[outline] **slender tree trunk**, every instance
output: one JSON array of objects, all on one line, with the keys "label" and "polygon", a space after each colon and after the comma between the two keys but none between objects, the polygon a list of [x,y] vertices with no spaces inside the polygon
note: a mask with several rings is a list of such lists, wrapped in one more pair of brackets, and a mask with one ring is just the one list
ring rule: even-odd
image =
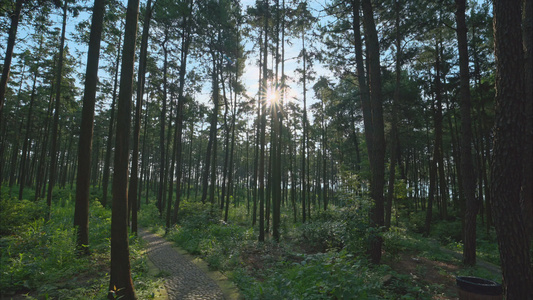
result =
[{"label": "slender tree trunk", "polygon": [[280,99],[276,99],[272,104],[273,132],[273,139],[272,156],[273,160],[271,161],[272,167],[272,195],[273,215],[272,219],[273,225],[273,237],[275,241],[279,243],[280,239],[280,225],[281,203],[281,149],[282,143],[281,139],[282,127],[282,103]]},{"label": "slender tree trunk", "polygon": [[225,199],[226,195],[228,166],[229,160],[229,153],[230,147],[229,143],[230,135],[231,131],[228,125],[227,119],[227,115],[229,110],[225,89],[225,85],[223,80],[223,94],[225,110],[224,115],[224,130],[225,134],[224,141],[225,154],[222,178],[222,187],[220,203],[220,210],[222,211],[224,208]]},{"label": "slender tree trunk", "polygon": [[190,123],[190,134],[189,138],[190,142],[188,160],[189,167],[188,169],[188,173],[187,194],[187,199],[190,199],[191,182],[192,178],[193,160],[192,156],[193,152],[194,133],[195,123],[196,122],[192,121]]},{"label": "slender tree trunk", "polygon": [[460,82],[461,104],[461,161],[463,194],[465,198],[466,204],[464,227],[463,231],[464,237],[463,262],[465,265],[474,266],[476,262],[476,224],[477,208],[475,196],[475,178],[473,172],[474,168],[471,151],[472,136],[471,113],[470,86],[469,81],[470,81],[468,51],[467,30],[465,13],[466,5],[466,0],[456,0],[456,12],[457,32],[460,66]]},{"label": "slender tree trunk", "polygon": [[3,108],[5,100],[5,96],[7,88],[7,83],[9,78],[10,72],[11,63],[13,55],[13,51],[16,39],[18,28],[22,7],[26,0],[17,0],[15,4],[15,8],[11,15],[10,14],[11,24],[9,29],[7,46],[3,65],[2,76],[0,79],[0,125],[2,122],[2,116]]},{"label": "slender tree trunk", "polygon": [[37,179],[35,193],[35,200],[36,200],[46,193],[44,191],[46,179],[46,155],[48,147],[48,142],[50,126],[50,121],[53,101],[50,99],[46,116],[45,127],[43,131],[44,132],[43,137],[42,145],[37,173]]},{"label": "slender tree trunk", "polygon": [[56,83],[56,87],[54,115],[53,125],[52,132],[52,139],[50,169],[49,181],[48,185],[47,200],[48,209],[52,208],[51,207],[52,199],[52,193],[55,183],[57,175],[57,151],[59,147],[58,144],[59,135],[58,137],[59,116],[61,93],[62,71],[63,68],[65,36],[67,15],[67,2],[65,2],[63,8],[62,34],[61,35],[60,47],[58,63],[58,67]]},{"label": "slender tree trunk", "polygon": [[146,66],[146,60],[148,44],[148,39],[150,23],[152,11],[152,0],[148,0],[146,7],[145,17],[141,42],[139,62],[138,84],[136,102],[134,123],[133,144],[130,180],[128,190],[128,197],[129,207],[131,206],[132,221],[131,224],[131,230],[133,234],[137,234],[137,229],[138,191],[138,178],[139,152],[140,134],[141,118],[142,104],[144,93]]},{"label": "slender tree trunk", "polygon": [[163,40],[162,46],[164,53],[163,80],[163,86],[162,105],[160,125],[160,139],[159,143],[160,149],[159,184],[157,201],[160,215],[163,213],[165,192],[165,171],[166,167],[165,136],[165,128],[167,97],[167,80],[168,58],[168,52],[166,47],[166,43],[168,39],[168,29],[165,29],[164,42]]},{"label": "slender tree trunk", "polygon": [[530,245],[526,233],[525,223],[520,201],[520,195],[523,179],[522,173],[523,165],[523,144],[525,132],[524,105],[524,67],[521,22],[521,12],[522,0],[505,1],[493,0],[494,20],[494,33],[496,64],[496,97],[494,137],[494,142],[491,171],[491,192],[494,221],[499,245],[505,295],[505,299],[533,299],[533,279],[530,255]]},{"label": "slender tree trunk", "polygon": [[[233,185],[234,161],[233,163],[234,157],[235,136],[236,118],[237,95],[235,92],[234,97],[233,110],[232,114],[231,135],[231,144],[230,155],[229,168],[228,181],[228,185],[231,186]],[[231,188],[227,195],[227,196],[224,219],[227,223],[228,220],[229,208],[231,196],[233,195]]]},{"label": "slender tree trunk", "polygon": [[103,189],[102,206],[106,207],[107,205],[108,186],[110,173],[110,164],[113,138],[115,122],[115,105],[117,96],[119,67],[120,63],[121,55],[120,51],[122,42],[122,35],[119,35],[119,41],[117,47],[117,52],[115,64],[114,85],[112,97],[112,101],[110,111],[110,118],[108,134],[106,149],[106,153],[104,161],[103,180]]},{"label": "slender tree trunk", "polygon": [[[363,20],[366,36],[366,42],[368,57],[370,97],[370,105],[372,120],[372,137],[370,141],[367,141],[368,148],[368,152],[374,154],[370,157],[371,179],[370,195],[374,202],[373,206],[370,213],[370,225],[377,229],[384,225],[384,199],[383,195],[384,181],[384,161],[385,151],[384,130],[381,85],[380,55],[379,44],[374,18],[372,4],[370,0],[362,0],[362,7],[364,16]],[[382,238],[379,234],[372,234],[370,237],[370,243],[369,252],[373,263],[379,264],[381,258]],[[365,131],[369,129],[365,125]],[[363,118],[371,117],[367,115]]]},{"label": "slender tree trunk", "polygon": [[303,66],[303,121],[302,128],[303,126],[302,135],[301,163],[302,165],[301,173],[302,189],[301,195],[302,209],[302,222],[306,223],[307,219],[307,214],[308,210],[306,210],[307,194],[307,183],[308,185],[306,174],[306,155],[307,147],[306,143],[307,127],[307,119],[306,96],[307,67],[306,65],[307,61],[305,43],[305,32],[302,32],[302,42],[303,60],[302,58]]},{"label": "slender tree trunk", "polygon": [[27,118],[26,129],[24,138],[23,143],[22,157],[20,170],[19,185],[19,200],[22,200],[23,194],[23,190],[26,184],[27,184],[26,179],[27,170],[26,169],[26,163],[29,158],[27,158],[28,152],[28,148],[30,143],[29,138],[29,134],[32,126],[33,110],[36,94],[36,88],[38,71],[37,69],[34,73],[33,83],[32,90],[29,107]]},{"label": "slender tree trunk", "polygon": [[268,44],[268,22],[269,0],[264,1],[265,9],[264,8],[265,15],[263,16],[264,20],[263,52],[262,75],[261,91],[262,89],[260,104],[261,108],[260,129],[260,147],[258,171],[259,187],[258,191],[259,195],[259,236],[258,238],[259,242],[264,242],[265,238],[265,211],[265,157],[266,113],[266,102],[267,80],[267,66]]},{"label": "slender tree trunk", "polygon": [[146,137],[147,139],[148,117],[148,106],[149,108],[148,102],[149,98],[147,98],[145,106],[146,106],[145,113],[143,133],[142,154],[141,171],[141,175],[144,174],[144,181],[139,182],[139,204],[141,199],[140,198],[142,197],[143,183],[144,182],[146,186],[146,191],[145,204],[148,205],[148,196],[149,180],[148,180],[150,169],[148,165],[149,161],[147,153],[147,144]]},{"label": "slender tree trunk", "polygon": [[212,142],[211,161],[212,159],[210,174],[209,202],[213,205],[215,204],[215,193],[217,186],[216,176],[217,158],[217,148],[218,122],[219,104],[220,106],[219,93],[219,66],[214,54],[213,57],[213,68],[214,74],[213,80],[214,92],[213,96],[214,108],[212,118],[211,120],[210,139]]},{"label": "slender tree trunk", "polygon": [[398,120],[398,106],[400,99],[401,66],[400,60],[401,58],[401,47],[400,22],[400,15],[401,5],[399,0],[395,1],[396,18],[395,22],[396,32],[396,60],[395,73],[396,71],[394,97],[392,105],[391,129],[390,136],[391,143],[390,154],[389,177],[386,208],[385,213],[385,228],[389,229],[391,225],[392,205],[394,197],[394,182],[395,184],[396,163],[398,155]]},{"label": "slender tree trunk", "polygon": [[[217,132],[217,125],[219,102],[219,93],[218,74],[216,58],[214,53],[212,53],[212,64],[213,62],[212,71],[213,90],[212,92],[214,106],[211,118],[209,137],[206,154],[206,160],[203,174],[202,185],[202,204],[207,200],[210,175],[212,173],[211,181],[211,185],[216,184],[215,179],[215,175],[214,171],[210,172],[211,168],[211,164],[215,165],[215,161],[212,158],[216,157],[216,151],[212,149],[215,148],[216,149],[215,143]],[[212,190],[213,192],[209,199],[210,203],[214,201],[214,191],[215,187],[213,185]],[[212,152],[215,152],[214,156]]]},{"label": "slender tree trunk", "polygon": [[114,173],[112,190],[113,196],[113,202],[111,224],[111,266],[108,299],[119,297],[126,300],[136,299],[135,292],[131,276],[131,267],[129,257],[129,242],[127,218],[128,214],[128,193],[127,189],[128,181],[129,147],[129,139],[131,119],[131,107],[133,88],[135,53],[135,47],[137,35],[137,28],[139,9],[139,0],[128,0],[121,70],[120,88],[118,100],[117,125],[114,165],[115,169]]},{"label": "slender tree trunk", "polygon": [[255,226],[257,219],[257,213],[258,191],[258,174],[259,158],[259,154],[260,144],[259,146],[260,138],[260,129],[261,109],[260,102],[258,99],[257,104],[257,130],[255,130],[255,135],[254,158],[254,166],[252,180],[253,197],[252,220],[252,226]]},{"label": "slender tree trunk", "polygon": [[[182,39],[182,46],[181,59],[179,83],[177,115],[176,126],[177,134],[176,138],[178,142],[177,147],[176,168],[177,166],[177,180],[176,199],[173,213],[172,222],[176,224],[178,215],[181,199],[182,190],[181,185],[183,161],[182,139],[183,133],[183,124],[184,106],[186,100],[184,96],[185,77],[187,66],[187,61],[190,43],[191,41],[191,26],[190,22],[192,15],[192,8],[193,4],[191,0],[188,4],[190,8],[189,11],[190,13],[187,18]],[[190,167],[189,169],[189,177],[190,175]],[[192,137],[191,139],[191,146],[192,144]]]},{"label": "slender tree trunk", "polygon": [[100,51],[100,46],[105,8],[105,0],[95,0],[93,10],[86,71],[82,114],[82,118],[80,128],[80,138],[78,146],[78,168],[76,186],[76,199],[74,215],[74,226],[77,231],[77,247],[78,251],[89,254],[89,204],[90,182],[90,172],[91,156],[93,140],[94,115],[98,77],[98,71]]}]

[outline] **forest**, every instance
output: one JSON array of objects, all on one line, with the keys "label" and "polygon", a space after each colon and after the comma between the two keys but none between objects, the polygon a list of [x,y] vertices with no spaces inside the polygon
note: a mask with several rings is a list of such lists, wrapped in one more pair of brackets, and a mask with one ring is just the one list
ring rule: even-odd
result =
[{"label": "forest", "polygon": [[[0,299],[465,299],[474,292],[459,285],[463,277],[485,280],[497,286],[496,299],[533,299],[532,229],[533,224],[533,0],[93,0],[1,0],[0,5],[0,199]],[[184,278],[223,276],[226,284],[210,278],[195,284],[178,282],[177,273]],[[188,262],[171,270],[172,260]],[[217,292],[206,296],[212,285]]]}]

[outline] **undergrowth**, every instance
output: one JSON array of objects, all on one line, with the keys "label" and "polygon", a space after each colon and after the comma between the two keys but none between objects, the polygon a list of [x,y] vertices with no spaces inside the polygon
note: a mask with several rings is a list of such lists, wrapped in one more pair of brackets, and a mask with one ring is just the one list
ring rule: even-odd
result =
[{"label": "undergrowth", "polygon": [[[373,266],[366,258],[366,248],[369,231],[368,220],[369,203],[363,198],[359,202],[343,208],[331,206],[326,212],[315,211],[311,220],[303,224],[292,222],[291,211],[282,211],[282,241],[276,244],[268,234],[265,242],[257,242],[258,230],[243,220],[252,219],[245,207],[231,207],[229,222],[222,221],[222,212],[208,204],[183,201],[178,216],[178,224],[165,231],[163,222],[153,220],[159,218],[159,213],[155,205],[145,206],[139,216],[140,224],[152,225],[152,230],[160,233],[188,252],[202,257],[212,269],[222,271],[235,282],[245,299],[430,299],[436,294],[442,294],[442,287],[432,286],[407,274],[397,273],[386,265]],[[418,252],[426,256],[438,259],[451,260],[449,256],[438,251],[440,245],[418,235],[411,235],[406,230],[395,228],[383,234],[385,256],[393,259],[400,253],[407,251]]]},{"label": "undergrowth", "polygon": [[[109,278],[110,245],[109,241],[111,214],[110,210],[103,208],[97,200],[93,199],[90,204],[89,235],[91,256],[78,256],[75,247],[75,231],[73,227],[74,204],[70,197],[72,193],[66,190],[61,190],[62,197],[54,199],[50,212],[50,220],[46,220],[47,207],[44,200],[35,202],[26,200],[20,201],[14,198],[1,197],[1,207],[0,226],[2,233],[0,240],[1,261],[0,266],[0,295],[8,297],[18,294],[23,294],[29,299],[104,299],[107,294]],[[143,253],[143,245],[133,236],[130,240],[130,257],[135,288],[140,299],[148,299],[152,297],[152,292],[162,283],[148,275],[146,257]]]}]

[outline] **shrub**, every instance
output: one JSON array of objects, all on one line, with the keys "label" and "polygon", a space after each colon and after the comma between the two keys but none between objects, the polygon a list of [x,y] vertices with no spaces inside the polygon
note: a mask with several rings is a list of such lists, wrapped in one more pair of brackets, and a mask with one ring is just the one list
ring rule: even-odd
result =
[{"label": "shrub", "polygon": [[43,212],[47,209],[46,205],[44,201],[34,202],[26,200],[19,200],[15,198],[2,197],[0,200],[0,207],[2,208],[0,211],[0,235],[9,235],[14,233],[18,227],[31,221],[43,216]]}]

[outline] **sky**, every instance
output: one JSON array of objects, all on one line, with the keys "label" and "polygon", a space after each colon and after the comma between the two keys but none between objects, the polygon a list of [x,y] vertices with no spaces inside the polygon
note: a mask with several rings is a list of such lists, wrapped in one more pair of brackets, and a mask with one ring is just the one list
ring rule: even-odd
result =
[{"label": "sky", "polygon": [[[285,43],[285,72],[289,79],[286,83],[288,84],[287,99],[291,101],[296,101],[302,104],[303,94],[303,84],[295,82],[298,80],[295,74],[295,68],[302,68],[301,62],[298,62],[297,58],[301,50],[301,40],[297,40],[291,39],[292,45]],[[259,69],[256,64],[257,58],[255,54],[248,59],[243,77],[248,96],[253,97],[256,95],[259,89]],[[326,66],[316,62],[312,68],[317,74],[316,79],[320,76],[330,77],[331,73]],[[314,98],[314,93],[312,89],[314,82],[307,82],[307,91],[308,107],[318,100]],[[309,1],[310,7],[314,15],[324,6],[325,0],[320,1]],[[244,12],[246,7],[255,5],[256,0],[242,0],[241,2]],[[247,43],[244,48],[249,51],[254,46],[250,43]],[[312,41],[306,40],[306,47],[313,47]],[[272,61],[270,58],[268,68],[272,68]]]},{"label": "sky", "polygon": [[[293,41],[293,46],[285,43],[285,72],[289,79],[286,84],[289,86],[287,93],[287,98],[301,103],[302,99],[302,85],[295,82],[297,79],[294,74],[294,70],[303,66],[296,60],[301,50],[301,41]],[[78,17],[74,19],[71,15],[67,19],[67,39],[66,43],[70,49],[71,53],[76,59],[81,66],[77,71],[81,73],[85,72],[87,45],[81,45],[74,40],[77,33],[75,27],[81,20],[85,20],[90,18],[90,13],[83,13]],[[241,79],[246,87],[246,92],[249,97],[255,97],[259,89],[258,81],[259,77],[259,70],[257,64],[257,52],[248,57],[243,75]],[[201,103],[211,104],[210,96],[211,87],[210,82],[205,82],[201,94],[196,96]],[[320,75],[327,75],[329,72],[326,67],[317,63],[312,68]],[[60,10],[54,10],[53,17],[55,23],[51,26],[60,28],[61,24]],[[313,100],[312,82],[308,82],[308,106],[317,100]],[[20,36],[20,40],[25,41],[29,34],[29,29],[23,25]],[[255,5],[255,0],[241,0],[244,13],[247,7]],[[310,1],[310,8],[316,10],[320,8],[324,1]],[[249,41],[245,43],[245,49],[248,51],[253,50],[254,44]],[[19,52],[25,47],[24,43],[18,43],[19,47],[14,51]],[[83,90],[83,83],[77,78],[81,93]],[[101,71],[99,77],[109,77],[109,75]],[[269,68],[272,68],[272,59],[269,53]],[[106,62],[100,61],[100,67]],[[308,46],[312,46],[310,42],[306,41]],[[188,67],[189,70],[194,67]],[[142,4],[145,1],[141,0]]]}]

